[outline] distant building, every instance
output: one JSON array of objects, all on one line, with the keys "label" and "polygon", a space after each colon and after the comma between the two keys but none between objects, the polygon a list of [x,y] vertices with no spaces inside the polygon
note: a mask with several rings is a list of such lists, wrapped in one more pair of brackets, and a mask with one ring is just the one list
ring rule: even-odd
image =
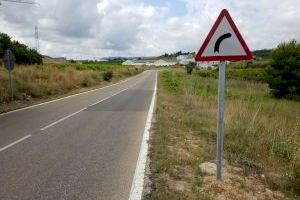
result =
[{"label": "distant building", "polygon": [[177,61],[178,59],[179,64],[184,65],[186,65],[190,63],[195,63],[194,55],[192,54],[188,54],[190,55],[183,55],[177,56]]},{"label": "distant building", "polygon": [[152,65],[153,61],[149,60],[126,60],[126,61],[122,63],[122,65],[127,66],[145,66]]},{"label": "distant building", "polygon": [[181,65],[188,65],[190,63],[197,63],[197,67],[200,69],[203,69],[214,68],[215,65],[218,65],[219,62],[196,62],[194,58],[194,55],[193,54],[189,54],[187,55],[183,55],[177,56],[177,59]]},{"label": "distant building", "polygon": [[200,69],[204,69],[213,68],[220,63],[217,61],[205,61],[203,62],[197,62],[197,67]]},{"label": "distant building", "polygon": [[128,66],[135,65],[135,63],[131,60],[127,60],[123,62],[122,65]]},{"label": "distant building", "polygon": [[[217,68],[219,64],[219,61],[206,61],[202,62],[197,62],[197,67],[200,69]],[[226,64],[229,64],[230,62],[231,61],[226,61]]]},{"label": "distant building", "polygon": [[176,60],[171,60],[173,59],[168,60],[158,59],[160,60],[156,60],[153,64],[155,66],[172,66],[177,64],[179,62]]},{"label": "distant building", "polygon": [[169,66],[176,65],[178,63],[177,60],[166,60],[160,59],[158,60],[126,60],[126,61],[122,63],[122,65],[127,66]]}]

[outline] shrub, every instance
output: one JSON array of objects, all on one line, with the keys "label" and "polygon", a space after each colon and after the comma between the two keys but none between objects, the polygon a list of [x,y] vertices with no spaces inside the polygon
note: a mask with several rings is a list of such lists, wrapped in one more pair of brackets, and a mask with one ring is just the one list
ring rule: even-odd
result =
[{"label": "shrub", "polygon": [[292,180],[292,187],[296,195],[300,195],[300,165],[298,164],[299,165],[295,165],[294,168],[294,176]]},{"label": "shrub", "polygon": [[289,42],[280,44],[272,53],[271,56],[272,57],[271,66],[267,68],[267,74],[266,78],[270,88],[271,88],[273,93],[275,97],[286,97],[292,95],[300,95],[300,44],[293,40]]},{"label": "shrub", "polygon": [[196,67],[196,63],[188,63],[190,64],[186,65],[186,70],[187,74],[192,74],[193,69]]},{"label": "shrub", "polygon": [[103,79],[106,81],[110,81],[111,80],[113,76],[113,72],[111,71],[106,71],[108,72],[104,72],[103,75]]}]

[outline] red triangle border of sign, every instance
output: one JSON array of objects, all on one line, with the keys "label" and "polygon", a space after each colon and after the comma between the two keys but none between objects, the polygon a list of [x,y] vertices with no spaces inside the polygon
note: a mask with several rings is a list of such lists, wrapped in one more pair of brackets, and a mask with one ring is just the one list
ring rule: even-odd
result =
[{"label": "red triangle border of sign", "polygon": [[[227,60],[231,61],[236,60],[249,60],[253,59],[252,53],[250,51],[242,36],[241,35],[232,19],[229,13],[226,9],[223,9],[220,14],[213,26],[211,30],[205,40],[199,51],[196,55],[195,57],[195,61],[223,61]],[[237,37],[239,41],[246,53],[246,55],[242,55],[224,56],[202,56],[203,53],[211,39],[221,22],[224,17],[226,17],[229,23]]]}]

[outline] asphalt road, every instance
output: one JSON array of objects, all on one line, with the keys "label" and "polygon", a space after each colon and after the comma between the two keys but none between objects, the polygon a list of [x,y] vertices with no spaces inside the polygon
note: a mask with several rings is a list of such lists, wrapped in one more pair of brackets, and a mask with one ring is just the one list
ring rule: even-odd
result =
[{"label": "asphalt road", "polygon": [[0,200],[34,200],[41,199],[46,200],[75,199],[90,200],[99,199],[108,200],[112,199],[117,200],[128,199],[135,170],[148,112],[154,90],[156,71],[147,71],[137,76],[119,84],[79,95],[11,113],[0,115]]}]

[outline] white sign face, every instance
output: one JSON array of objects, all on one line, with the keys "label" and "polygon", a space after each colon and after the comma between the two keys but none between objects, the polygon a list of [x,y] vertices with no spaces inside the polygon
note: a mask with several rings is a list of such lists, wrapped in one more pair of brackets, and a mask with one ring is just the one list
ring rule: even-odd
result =
[{"label": "white sign face", "polygon": [[238,39],[235,33],[229,23],[226,17],[224,17],[209,42],[202,55],[205,56],[230,56],[243,55],[247,55],[247,54]]},{"label": "white sign face", "polygon": [[227,10],[224,9],[220,14],[214,25],[208,35],[201,47],[195,58],[196,61],[214,61],[235,60],[248,60],[252,59],[252,55],[250,51],[238,30]]}]

